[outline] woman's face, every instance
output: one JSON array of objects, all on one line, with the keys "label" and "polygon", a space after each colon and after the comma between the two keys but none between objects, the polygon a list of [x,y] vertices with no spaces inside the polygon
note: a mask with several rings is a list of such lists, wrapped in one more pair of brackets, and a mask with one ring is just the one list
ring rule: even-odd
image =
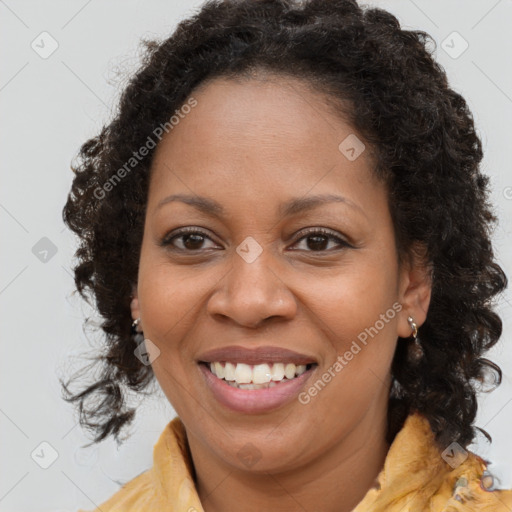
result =
[{"label": "woman's face", "polygon": [[[356,452],[372,430],[384,431],[390,378],[390,367],[398,336],[407,337],[412,333],[406,318],[411,314],[419,326],[424,321],[429,299],[428,289],[418,284],[412,269],[398,269],[394,233],[384,185],[373,178],[369,151],[363,149],[352,128],[329,110],[318,95],[296,80],[280,77],[272,81],[215,79],[193,95],[197,103],[160,142],[153,163],[133,317],[140,316],[145,338],[152,341],[149,350],[154,372],[165,394],[187,428],[192,451],[205,454],[230,467],[255,471],[278,471],[301,466],[343,445]],[[262,383],[262,389],[244,389],[243,383],[270,381],[276,384]],[[218,362],[217,371],[224,379],[211,373],[209,362]],[[235,377],[241,388],[225,381]],[[291,378],[283,380],[283,369]],[[190,233],[177,233],[185,227]]]}]

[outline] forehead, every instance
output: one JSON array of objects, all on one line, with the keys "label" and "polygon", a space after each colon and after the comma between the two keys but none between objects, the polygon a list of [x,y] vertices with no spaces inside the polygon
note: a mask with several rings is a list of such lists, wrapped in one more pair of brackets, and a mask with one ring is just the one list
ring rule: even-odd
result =
[{"label": "forehead", "polygon": [[194,91],[191,95],[197,103],[159,143],[153,162],[150,195],[151,202],[161,201],[163,193],[182,192],[235,199],[245,196],[276,197],[304,195],[310,191],[318,194],[367,187],[373,180],[371,169],[373,162],[366,149],[355,160],[350,160],[340,149],[340,143],[356,136],[354,128],[327,104],[324,96],[297,79],[271,76],[272,78],[235,80],[223,78],[214,79]]},{"label": "forehead", "polygon": [[[192,94],[197,104],[189,114],[182,117],[179,124],[164,139],[162,146],[166,146],[165,139],[176,139],[167,142],[172,146],[182,145],[184,138],[193,132],[194,140],[188,141],[197,144],[195,149],[200,151],[199,142],[214,143],[220,150],[230,144],[226,136],[238,143],[248,142],[253,149],[273,142],[288,146],[294,143],[307,148],[314,147],[315,143],[328,137],[327,143],[336,142],[341,134],[354,132],[353,128],[343,119],[340,113],[335,114],[332,103],[326,95],[316,90],[308,83],[293,77],[273,75],[263,77],[234,79],[221,77],[210,80],[200,85]],[[176,132],[184,137],[176,137]]]}]

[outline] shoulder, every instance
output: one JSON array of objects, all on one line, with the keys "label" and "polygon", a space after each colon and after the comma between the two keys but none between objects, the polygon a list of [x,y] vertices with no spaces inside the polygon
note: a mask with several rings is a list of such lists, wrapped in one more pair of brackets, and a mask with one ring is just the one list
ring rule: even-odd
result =
[{"label": "shoulder", "polygon": [[98,505],[94,509],[85,511],[81,509],[77,512],[126,512],[136,510],[147,512],[158,512],[162,510],[162,504],[159,498],[154,491],[152,468],[140,474],[125,484],[113,495],[105,501]]},{"label": "shoulder", "polygon": [[[125,484],[112,496],[92,510],[81,510],[77,512],[160,512],[164,510],[175,510],[186,511],[195,507],[184,506],[190,503],[195,505],[199,503],[191,475],[191,462],[188,457],[186,432],[180,418],[176,417],[168,423],[154,446],[153,453],[153,467],[141,473]],[[198,505],[194,510],[201,510]]]},{"label": "shoulder", "polygon": [[494,488],[493,478],[487,467],[487,462],[477,455],[471,452],[467,452],[467,457],[463,463],[447,472],[440,489],[433,498],[433,509],[445,512],[473,511],[484,512],[512,512],[512,489],[499,490]]},{"label": "shoulder", "polygon": [[444,449],[436,441],[428,420],[423,414],[416,412],[409,416],[390,447],[382,470],[378,478],[378,485],[376,489],[371,489],[358,507],[354,512],[399,512],[427,510],[431,512],[477,512],[512,512],[512,490],[494,490],[493,479],[487,467],[489,462],[454,442]]}]

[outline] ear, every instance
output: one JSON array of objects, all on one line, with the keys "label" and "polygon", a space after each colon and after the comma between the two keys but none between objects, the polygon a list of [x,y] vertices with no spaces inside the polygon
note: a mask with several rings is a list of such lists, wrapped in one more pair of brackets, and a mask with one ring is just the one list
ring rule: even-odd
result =
[{"label": "ear", "polygon": [[135,286],[132,293],[132,298],[130,306],[132,319],[134,320],[140,317],[140,310],[138,298],[138,294]]},{"label": "ear", "polygon": [[399,302],[403,305],[399,315],[398,330],[398,335],[403,338],[411,337],[412,333],[411,327],[408,321],[408,316],[412,317],[418,328],[424,323],[426,319],[431,297],[432,285],[432,267],[430,263],[427,259],[425,246],[416,242],[411,249],[409,257],[406,262],[404,262],[400,271],[399,292]]}]

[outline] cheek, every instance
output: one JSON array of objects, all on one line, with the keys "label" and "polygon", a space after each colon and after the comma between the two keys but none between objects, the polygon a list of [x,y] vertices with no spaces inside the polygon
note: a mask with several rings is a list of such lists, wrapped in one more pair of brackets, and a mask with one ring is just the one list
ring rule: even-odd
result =
[{"label": "cheek", "polygon": [[198,349],[197,344],[205,337],[198,333],[208,298],[226,272],[225,269],[209,266],[192,268],[169,263],[162,260],[161,256],[145,259],[143,254],[140,267],[138,288],[141,311],[141,317],[148,328],[144,332],[145,336],[154,341],[162,353],[168,354],[166,360],[175,366],[194,365],[193,359]]},{"label": "cheek", "polygon": [[196,298],[198,293],[189,273],[185,276],[180,266],[172,265],[161,251],[152,247],[149,242],[143,244],[141,254],[138,281],[138,291],[141,316],[144,324],[150,327],[150,332],[155,338],[167,340],[175,329],[179,329],[182,321],[186,320],[187,312]]},{"label": "cheek", "polygon": [[163,392],[178,415],[187,417],[187,412],[190,407],[190,390],[187,383],[192,371],[196,370],[194,360],[194,342],[197,325],[197,317],[201,303],[201,290],[194,279],[189,276],[185,279],[176,270],[165,263],[145,262],[141,259],[138,289],[141,308],[141,318],[148,327],[144,331],[144,336],[152,341],[158,348],[160,352],[157,358],[152,361],[153,372]]},{"label": "cheek", "polygon": [[[396,276],[391,266],[379,261],[370,262],[368,258],[360,258],[359,263],[348,266],[336,273],[320,279],[310,279],[302,286],[301,299],[307,307],[312,321],[322,328],[333,342],[338,353],[343,352],[358,335],[378,322],[378,331],[382,330],[385,337],[391,329],[396,315],[396,310],[391,308],[397,300],[396,287]],[[390,309],[384,326],[379,319]]]},{"label": "cheek", "polygon": [[318,281],[308,287],[307,304],[311,320],[324,334],[330,345],[327,358],[318,378],[329,383],[324,387],[320,382],[312,392],[314,396],[326,393],[322,399],[317,401],[317,407],[330,403],[342,413],[348,407],[366,407],[382,386],[386,384],[397,338],[397,314],[401,309],[396,292],[396,275],[392,270],[392,263],[375,259],[373,264],[356,265],[329,279]]}]

